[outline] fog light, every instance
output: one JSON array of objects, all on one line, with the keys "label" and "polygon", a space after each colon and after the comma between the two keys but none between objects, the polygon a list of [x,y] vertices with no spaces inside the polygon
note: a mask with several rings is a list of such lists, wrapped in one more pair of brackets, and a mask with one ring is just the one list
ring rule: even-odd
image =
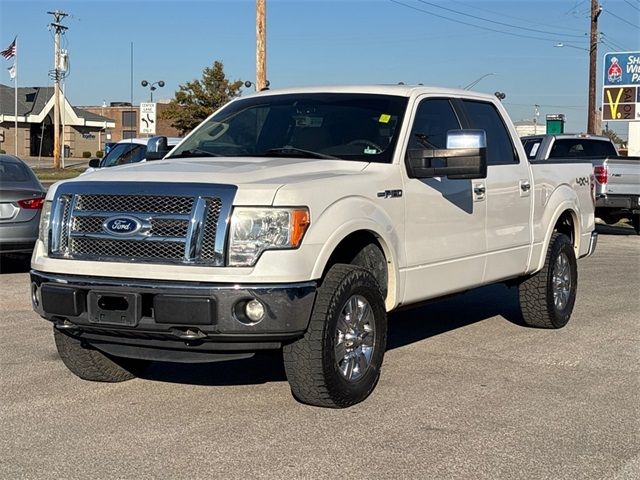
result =
[{"label": "fog light", "polygon": [[258,322],[262,320],[264,316],[265,312],[265,308],[263,304],[257,300],[254,299],[246,303],[245,309],[245,313],[248,319],[254,322]]}]

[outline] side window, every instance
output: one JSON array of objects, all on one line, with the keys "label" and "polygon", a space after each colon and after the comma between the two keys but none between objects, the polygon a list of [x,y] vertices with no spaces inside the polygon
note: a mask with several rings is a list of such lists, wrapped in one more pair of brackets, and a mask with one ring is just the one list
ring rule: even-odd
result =
[{"label": "side window", "polygon": [[487,162],[489,166],[518,163],[519,160],[517,156],[510,136],[501,116],[493,104],[479,101],[463,100],[467,116],[471,124],[471,128],[485,130],[487,138]]},{"label": "side window", "polygon": [[535,139],[533,140],[526,140],[523,144],[528,160],[534,160],[536,157],[538,151],[541,144],[541,139]]},{"label": "side window", "polygon": [[408,149],[422,149],[426,148],[441,149],[445,149],[447,133],[450,130],[456,130],[461,128],[459,121],[448,99],[426,99],[421,101],[416,112],[411,131]]}]

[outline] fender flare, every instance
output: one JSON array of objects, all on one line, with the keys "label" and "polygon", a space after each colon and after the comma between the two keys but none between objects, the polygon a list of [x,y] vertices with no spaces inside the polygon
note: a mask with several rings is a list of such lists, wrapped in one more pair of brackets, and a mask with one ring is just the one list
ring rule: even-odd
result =
[{"label": "fender flare", "polygon": [[[389,288],[386,303],[387,311],[396,306],[400,297],[401,286],[399,267],[404,258],[404,252],[401,239],[395,223],[383,209],[365,197],[348,197],[339,200],[326,208],[312,224],[313,228],[308,231],[309,236],[305,240],[310,243],[322,245],[314,264],[312,271],[312,278],[321,278],[329,260],[340,243],[351,234],[362,231],[370,233],[375,237],[380,245],[387,260]],[[352,215],[359,211],[362,215]]]}]

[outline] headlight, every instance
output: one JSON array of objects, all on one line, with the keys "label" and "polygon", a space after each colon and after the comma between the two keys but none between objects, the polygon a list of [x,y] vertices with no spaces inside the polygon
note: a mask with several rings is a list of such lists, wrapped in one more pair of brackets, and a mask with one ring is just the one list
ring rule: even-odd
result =
[{"label": "headlight", "polygon": [[48,255],[49,241],[49,234],[50,218],[52,206],[52,201],[45,201],[42,209],[41,214],[39,228],[39,240],[43,242],[44,246],[44,255]]},{"label": "headlight", "polygon": [[264,251],[274,249],[290,249],[298,247],[310,222],[308,208],[251,208],[239,207],[234,209],[231,220],[230,240],[228,254],[228,266],[253,266]]}]

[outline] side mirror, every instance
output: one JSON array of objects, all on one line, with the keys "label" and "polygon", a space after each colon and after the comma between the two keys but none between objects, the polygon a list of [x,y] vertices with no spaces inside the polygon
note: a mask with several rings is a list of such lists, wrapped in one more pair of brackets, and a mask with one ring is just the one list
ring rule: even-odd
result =
[{"label": "side mirror", "polygon": [[162,159],[170,150],[168,146],[167,137],[163,136],[156,136],[150,138],[147,143],[147,148],[145,156],[145,160],[155,160]]},{"label": "side mirror", "polygon": [[443,176],[453,179],[473,179],[486,178],[487,172],[486,149],[486,133],[482,130],[452,130],[447,133],[447,149],[412,149],[408,151],[407,169],[410,178],[423,178]]},{"label": "side mirror", "polygon": [[92,168],[100,168],[100,164],[101,160],[97,158],[95,158],[90,160],[88,166]]}]

